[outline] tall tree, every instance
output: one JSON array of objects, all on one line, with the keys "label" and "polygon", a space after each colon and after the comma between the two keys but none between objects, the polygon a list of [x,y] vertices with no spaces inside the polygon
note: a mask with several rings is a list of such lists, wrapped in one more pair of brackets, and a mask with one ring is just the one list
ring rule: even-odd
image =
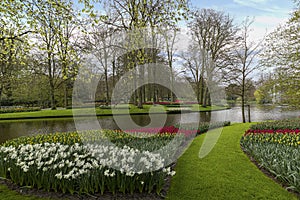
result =
[{"label": "tall tree", "polygon": [[285,24],[278,27],[275,31],[268,35],[266,41],[264,45],[264,50],[261,56],[261,64],[274,70],[275,75],[276,73],[276,81],[274,81],[275,86],[279,91],[281,96],[282,102],[291,105],[289,106],[294,106],[299,107],[300,91],[300,50],[300,26],[299,22],[300,18],[300,8],[294,11],[289,21]]},{"label": "tall tree", "polygon": [[201,52],[198,48],[198,45],[192,44],[191,44],[188,49],[189,49],[189,52],[182,52],[180,57],[182,58],[184,63],[183,64],[186,70],[192,75],[191,84],[193,85],[194,91],[195,91],[198,104],[201,104],[203,96],[202,97],[199,95],[203,94],[204,82],[202,82],[202,78],[204,75],[203,70],[201,66],[202,61]]},{"label": "tall tree", "polygon": [[235,83],[238,86],[236,94],[240,96],[241,98],[242,116],[242,120],[244,124],[246,122],[245,115],[246,94],[252,87],[251,81],[247,81],[252,72],[260,66],[257,64],[255,59],[260,52],[260,42],[255,42],[251,40],[249,35],[251,30],[251,25],[254,21],[247,18],[243,22],[239,34],[239,39],[237,45],[232,48],[233,52],[231,61],[232,65],[228,67],[230,76],[229,77],[231,83]]},{"label": "tall tree", "polygon": [[[155,51],[156,47],[157,33],[156,28],[162,25],[173,25],[183,18],[187,17],[188,6],[186,0],[178,0],[174,1],[162,0],[152,0],[148,1],[142,0],[111,0],[106,4],[114,14],[114,18],[113,18],[105,22],[127,31],[135,32],[138,34],[132,34],[128,35],[131,36],[129,46],[127,47],[129,52],[139,53],[140,55],[127,54],[135,57],[135,59],[128,58],[128,60],[135,61],[131,65],[127,65],[133,70],[133,81],[139,81],[137,76],[138,74],[142,75],[143,71],[135,72],[135,67],[138,62],[143,62],[143,56],[145,53],[143,49],[139,49],[142,45],[143,41],[146,38],[138,31],[142,31],[149,29],[151,34],[150,36],[152,43],[153,50]],[[138,89],[135,95],[139,100],[138,103],[138,107],[142,107],[142,93],[143,87]],[[154,85],[153,92],[153,101],[157,101],[155,92],[156,90]],[[137,51],[131,51],[135,49],[136,48],[140,50]],[[155,56],[153,61],[155,64]],[[153,71],[152,73],[154,74],[157,72]],[[155,55],[155,52],[152,53]]]},{"label": "tall tree", "polygon": [[106,104],[108,104],[110,100],[109,76],[109,72],[114,70],[113,68],[114,56],[118,48],[117,46],[117,42],[115,41],[119,40],[115,37],[114,38],[115,29],[109,25],[108,25],[104,23],[100,23],[91,27],[91,31],[87,34],[85,39],[86,43],[86,47],[90,53],[94,56],[99,64],[100,67],[97,69],[104,73],[105,87]]},{"label": "tall tree", "polygon": [[176,50],[175,47],[176,41],[178,38],[178,34],[180,30],[175,26],[171,26],[173,27],[169,27],[163,28],[161,33],[163,38],[165,52],[167,53],[167,57],[166,59],[172,75],[170,78],[170,84],[171,92],[170,90],[171,101],[173,102],[175,101],[175,97],[173,91],[175,74],[174,74],[175,72],[173,68],[174,56]]},{"label": "tall tree", "polygon": [[4,93],[6,93],[6,97],[11,100],[13,82],[18,73],[22,72],[21,67],[23,68],[25,63],[26,56],[29,50],[28,35],[33,32],[28,26],[24,17],[23,3],[19,1],[14,1],[4,0],[0,2],[0,103]]},{"label": "tall tree", "polygon": [[[6,96],[6,100],[13,101],[12,92],[13,86],[17,77],[25,70],[26,58],[27,53],[28,55],[29,49],[29,45],[27,41],[27,37],[23,36],[22,38],[15,39],[11,39],[7,38],[0,41],[0,107],[1,105],[1,101],[4,95]],[[9,36],[13,37],[15,33],[11,28],[10,30],[2,30],[2,32],[6,31],[9,33],[2,33],[7,37]]]},{"label": "tall tree", "polygon": [[202,9],[193,11],[192,15],[192,19],[189,23],[189,28],[191,32],[193,38],[192,43],[197,46],[197,48],[199,51],[201,59],[201,73],[200,75],[201,79],[199,87],[200,87],[200,96],[199,103],[203,105],[203,106],[210,105],[210,92],[208,87],[204,87],[204,81],[205,79],[208,85],[213,85],[212,82],[218,82],[219,77],[215,76],[223,69],[228,65],[228,54],[232,45],[235,41],[236,37],[237,27],[233,24],[233,20],[230,16],[225,14],[222,12],[211,9]]},{"label": "tall tree", "polygon": [[77,74],[81,56],[79,52],[81,50],[77,48],[79,41],[79,37],[75,35],[77,35],[79,31],[80,21],[74,16],[79,13],[73,9],[73,5],[72,0],[65,0],[64,9],[59,13],[58,17],[60,22],[57,28],[57,35],[58,39],[57,48],[58,57],[61,70],[62,81],[57,87],[63,86],[64,90],[64,106],[66,109],[68,105],[69,89],[72,89],[72,82]]},{"label": "tall tree", "polygon": [[74,35],[76,26],[74,16],[73,4],[71,0],[57,0],[54,2],[50,0],[41,2],[37,0],[32,0],[28,10],[35,19],[34,24],[37,34],[35,47],[36,55],[40,61],[39,66],[42,68],[38,71],[43,73],[48,78],[51,107],[52,109],[56,109],[56,89],[61,86],[65,87],[64,103],[67,107],[67,90],[68,80],[72,79],[76,74],[76,64],[77,57],[74,48]]},{"label": "tall tree", "polygon": [[27,15],[25,11],[27,3],[27,1],[19,1],[4,0],[0,1],[0,41],[5,40],[22,40],[22,37],[27,35],[32,32],[35,32],[30,28],[29,24],[31,24],[31,20],[28,20]]}]

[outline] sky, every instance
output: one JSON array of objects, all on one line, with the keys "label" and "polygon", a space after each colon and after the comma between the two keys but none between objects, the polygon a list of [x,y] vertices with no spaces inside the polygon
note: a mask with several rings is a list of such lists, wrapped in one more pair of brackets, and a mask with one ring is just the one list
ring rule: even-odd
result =
[{"label": "sky", "polygon": [[234,18],[236,23],[241,23],[248,15],[250,18],[254,17],[254,21],[252,25],[253,30],[251,34],[250,34],[252,38],[257,39],[262,38],[265,34],[270,32],[274,30],[280,23],[286,22],[289,17],[295,6],[292,0],[191,0],[192,5],[196,6],[199,8],[210,8],[228,13],[230,16]]},{"label": "sky", "polygon": [[[254,40],[258,40],[262,38],[268,33],[272,32],[278,25],[287,21],[291,13],[295,7],[293,0],[191,0],[191,7],[204,8],[209,8],[223,12],[230,15],[234,20],[236,24],[240,24],[246,17],[250,17],[251,20],[254,16],[254,21],[252,25],[253,30],[250,34],[250,37]],[[183,34],[182,38],[187,38],[183,30]],[[182,29],[186,29],[186,25],[183,25]]]},{"label": "sky", "polygon": [[[292,0],[191,0],[192,6],[202,9],[203,8],[210,8],[218,11],[222,11],[226,14],[228,14],[234,19],[234,23],[238,25],[244,20],[248,17],[254,20],[251,26],[252,31],[249,34],[250,39],[255,42],[261,42],[263,37],[269,33],[275,30],[280,24],[284,24],[289,19],[291,14],[295,7],[295,5]],[[176,44],[176,48],[179,52],[188,50],[189,37],[186,33],[187,29],[185,25],[181,25],[181,32],[179,35],[178,43]]]}]

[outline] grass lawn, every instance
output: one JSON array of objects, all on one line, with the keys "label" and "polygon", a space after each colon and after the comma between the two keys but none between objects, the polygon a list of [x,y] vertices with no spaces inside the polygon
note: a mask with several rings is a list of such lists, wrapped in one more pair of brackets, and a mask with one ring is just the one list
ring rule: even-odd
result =
[{"label": "grass lawn", "polygon": [[11,190],[7,188],[7,186],[0,184],[0,199],[3,200],[49,200],[49,198],[40,198],[26,195],[22,195],[14,191],[11,191]]},{"label": "grass lawn", "polygon": [[254,165],[242,151],[239,144],[240,139],[245,130],[249,128],[249,124],[236,124],[224,128],[222,133],[217,143],[212,151],[207,156],[202,159],[198,158],[199,150],[204,138],[205,134],[200,136],[195,139],[189,148],[178,161],[176,168],[175,167],[176,175],[172,178],[171,187],[167,196],[167,199],[172,200],[187,199],[191,200],[208,199],[231,199],[276,199],[281,200],[285,199],[289,200],[297,198],[265,175]]},{"label": "grass lawn", "polygon": [[213,111],[222,110],[227,109],[227,107],[214,105],[212,106],[203,107],[200,105],[194,104],[192,107],[192,111],[198,112]]},{"label": "grass lawn", "polygon": [[[64,109],[60,110],[44,110],[33,112],[8,113],[0,114],[0,120],[9,119],[22,119],[26,118],[30,119],[35,118],[42,118],[69,117],[73,117],[73,113],[72,109]],[[166,112],[167,108],[163,106],[158,106],[146,105],[142,106],[145,108],[141,109],[140,109],[132,105],[130,105],[130,111],[129,109],[130,114],[145,114],[149,113],[149,109],[151,112],[160,113]],[[227,108],[219,106],[205,107],[205,108],[197,105],[193,105],[192,110],[192,111],[199,112],[204,111],[223,110]],[[80,115],[86,115],[93,114],[93,109],[89,108],[84,108],[80,109],[74,109],[74,111]],[[96,114],[100,116],[103,115],[109,115],[113,114],[111,109],[106,109],[96,108]],[[124,105],[118,109],[114,110],[116,114],[126,114],[128,111],[128,109],[124,109]]]},{"label": "grass lawn", "polygon": [[[0,120],[3,119],[11,119],[34,118],[45,117],[73,117],[73,113],[72,109],[64,109],[60,110],[43,110],[34,112],[30,112],[10,113],[0,114]],[[139,109],[133,106],[130,106],[130,113],[148,113],[149,111],[150,106],[146,105],[143,109]],[[80,109],[74,109],[74,111],[80,115],[86,115],[91,114],[93,113],[93,109],[89,108],[82,108]],[[95,110],[97,115],[111,115],[113,110],[109,109],[102,109],[98,108]],[[116,113],[121,114],[125,114],[128,110],[123,108],[116,110]],[[163,112],[162,108],[159,108],[154,111],[160,112],[158,111]]]},{"label": "grass lawn", "polygon": [[[241,137],[245,130],[249,128],[249,124],[234,124],[231,126],[225,127],[217,143],[211,153],[203,159],[199,159],[198,154],[205,135],[205,134],[195,138],[188,150],[181,156],[175,168],[176,174],[172,179],[170,189],[166,199],[170,200],[185,199],[191,200],[208,199],[228,199],[232,200],[239,199],[273,199],[288,200],[297,199],[297,197],[288,192],[279,185],[262,173],[254,164],[250,162],[248,158],[242,151],[239,144]],[[13,191],[11,191],[5,186],[0,184],[0,199],[20,199],[24,200],[31,199],[41,199],[35,197],[23,196]]]}]

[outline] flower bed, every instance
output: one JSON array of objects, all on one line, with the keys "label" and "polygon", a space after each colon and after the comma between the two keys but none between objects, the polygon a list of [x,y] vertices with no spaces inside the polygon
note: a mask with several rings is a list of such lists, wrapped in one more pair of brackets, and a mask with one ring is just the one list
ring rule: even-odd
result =
[{"label": "flower bed", "polygon": [[194,123],[182,124],[177,124],[174,126],[170,126],[151,128],[144,128],[127,130],[124,132],[133,133],[148,133],[157,134],[155,133],[164,134],[162,133],[176,134],[178,133],[183,134],[187,137],[189,137],[201,134],[207,132],[209,129],[221,127],[230,125],[230,121],[226,121],[222,122],[211,122],[213,123],[207,122],[202,122],[198,124]]},{"label": "flower bed", "polygon": [[228,126],[232,123],[229,121],[222,121],[218,122],[206,122],[194,123],[180,124],[176,124],[175,127],[179,127],[184,130],[197,130],[197,134],[201,134],[206,132],[210,129],[222,127],[227,126]]},{"label": "flower bed", "polygon": [[3,113],[10,113],[25,112],[32,112],[38,111],[42,110],[38,107],[33,107],[29,108],[25,107],[2,107],[0,110],[0,114]]},{"label": "flower bed", "polygon": [[191,130],[183,129],[179,129],[178,127],[172,126],[164,126],[166,127],[150,128],[145,128],[135,129],[127,130],[124,132],[133,133],[145,133],[158,134],[156,133],[162,134],[166,133],[173,134],[179,134],[177,133],[183,134],[187,137],[192,136],[194,136],[199,133],[198,129]]},{"label": "flower bed", "polygon": [[[160,148],[175,137],[170,134],[160,134],[145,138],[139,138],[140,143],[136,144],[137,138],[125,133],[119,131],[103,130],[101,131],[87,131],[80,133],[60,133],[18,138],[7,142],[2,145],[0,149],[0,175],[10,179],[14,182],[22,186],[27,185],[41,189],[59,191],[66,193],[89,193],[89,194],[108,191],[114,194],[117,192],[127,193],[140,192],[153,192],[160,193],[164,184],[166,177],[176,175],[169,166],[165,167],[165,161],[159,153],[151,151]],[[128,142],[135,146],[133,148],[123,144]],[[113,142],[113,144],[106,141],[105,138]]]},{"label": "flower bed", "polygon": [[[258,162],[260,166],[264,168],[274,175],[276,179],[284,183],[287,187],[287,188],[295,191],[300,192],[300,125],[299,120],[285,120],[283,121],[279,121],[262,123],[255,125],[251,126],[250,130],[246,131],[241,140],[241,145],[244,151],[250,155]],[[271,128],[269,129],[256,129],[258,128]],[[287,126],[283,127],[285,123]]]},{"label": "flower bed", "polygon": [[292,130],[296,129],[300,129],[300,118],[296,118],[298,119],[289,119],[273,121],[265,122],[252,125],[250,129],[255,130],[277,130],[292,129]]},{"label": "flower bed", "polygon": [[163,105],[168,107],[172,107],[187,106],[192,106],[192,104],[198,104],[197,102],[187,101],[178,101],[178,100],[174,102],[168,101],[152,102],[146,102],[142,104],[147,105],[151,105],[156,104]]},{"label": "flower bed", "polygon": [[[145,192],[149,193],[153,192],[160,194],[167,178],[175,175],[175,171],[172,170],[170,166],[182,148],[191,137],[204,132],[209,127],[209,123],[204,123],[198,126],[200,124],[185,124],[182,129],[180,125],[158,128],[129,130],[126,132],[115,130],[94,130],[79,132],[44,134],[28,137],[21,137],[6,142],[0,146],[0,176],[10,179],[15,183],[21,186],[30,186],[48,191],[57,191],[65,193],[70,193],[87,194],[110,192],[114,194],[118,192],[124,193]],[[212,123],[210,127],[217,127],[230,124],[230,122],[222,122],[218,123]]]}]

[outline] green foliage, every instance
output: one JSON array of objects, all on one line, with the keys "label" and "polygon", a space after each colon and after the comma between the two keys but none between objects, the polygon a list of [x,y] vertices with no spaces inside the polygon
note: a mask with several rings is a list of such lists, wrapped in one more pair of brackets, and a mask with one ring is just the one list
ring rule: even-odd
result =
[{"label": "green foliage", "polygon": [[281,103],[285,103],[297,107],[300,105],[299,101],[300,97],[299,89],[300,83],[299,77],[300,71],[299,67],[300,61],[299,47],[300,41],[299,8],[293,13],[293,14],[289,21],[284,24],[280,26],[273,32],[267,36],[266,41],[264,45],[264,51],[261,56],[261,64],[266,67],[275,67],[274,73],[275,75],[275,79],[273,83],[274,87],[276,87],[276,92],[280,94]]}]

